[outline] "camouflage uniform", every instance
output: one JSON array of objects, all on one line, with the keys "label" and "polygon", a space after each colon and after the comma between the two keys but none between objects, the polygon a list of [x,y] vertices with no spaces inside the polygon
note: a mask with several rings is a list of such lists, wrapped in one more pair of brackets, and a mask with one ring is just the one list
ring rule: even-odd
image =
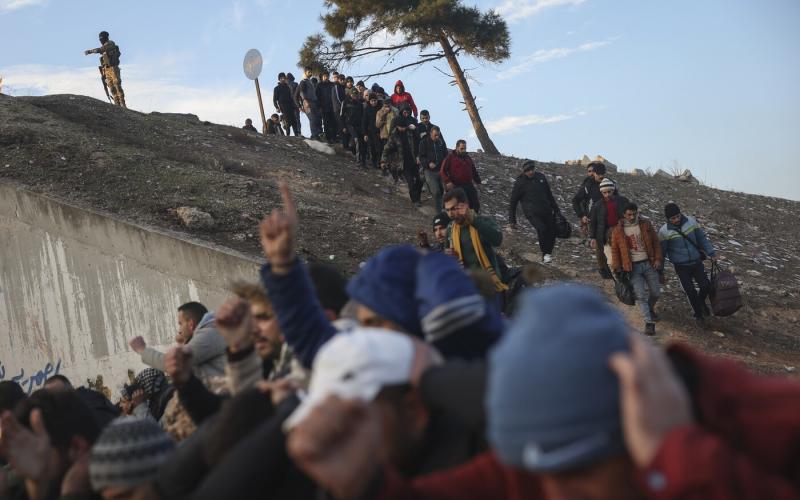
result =
[{"label": "camouflage uniform", "polygon": [[121,85],[121,80],[119,64],[120,49],[112,40],[106,40],[101,47],[87,51],[87,53],[96,53],[101,54],[101,64],[100,68],[105,78],[107,87],[116,104],[122,107],[126,108],[124,92]]}]

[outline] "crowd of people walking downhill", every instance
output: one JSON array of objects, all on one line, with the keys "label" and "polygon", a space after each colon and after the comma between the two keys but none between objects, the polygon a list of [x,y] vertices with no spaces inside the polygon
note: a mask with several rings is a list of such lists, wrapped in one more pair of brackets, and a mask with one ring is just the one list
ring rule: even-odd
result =
[{"label": "crowd of people walking downhill", "polygon": [[[483,182],[463,139],[450,151],[440,130],[398,79],[391,95],[339,73],[315,75],[306,67],[301,81],[280,72],[266,133],[301,136],[300,110],[307,116],[312,139],[341,143],[362,167],[370,166],[407,183],[411,201],[419,207],[423,185],[430,191],[437,215],[432,219],[432,240],[421,230],[419,247],[403,244],[381,248],[348,280],[333,265],[304,263],[295,247],[302,226],[288,185],[280,183],[282,205],[263,218],[258,231],[265,262],[249,280],[230,282],[230,297],[214,311],[197,301],[186,301],[174,311],[175,337],[171,347],[149,345],[147,336],[130,334],[129,346],[145,366],[113,396],[74,384],[63,372],[54,375],[30,395],[14,380],[0,380],[0,498],[13,500],[123,498],[146,500],[245,498],[303,499],[634,500],[792,500],[800,498],[800,384],[795,380],[756,374],[732,362],[672,342],[664,349],[653,343],[666,261],[670,261],[700,325],[710,313],[707,302],[711,286],[702,261],[720,258],[698,221],[671,201],[664,206],[664,224],[657,228],[607,175],[603,162],[592,162],[571,203],[602,278],[631,283],[644,326],[636,329],[599,289],[574,283],[537,284],[530,270],[509,269],[499,251],[505,231],[480,203],[478,187]],[[509,194],[508,221],[513,232],[519,207],[536,232],[543,264],[552,264],[562,213],[545,174],[531,160],[524,162]],[[248,119],[245,131],[258,133]]]}]

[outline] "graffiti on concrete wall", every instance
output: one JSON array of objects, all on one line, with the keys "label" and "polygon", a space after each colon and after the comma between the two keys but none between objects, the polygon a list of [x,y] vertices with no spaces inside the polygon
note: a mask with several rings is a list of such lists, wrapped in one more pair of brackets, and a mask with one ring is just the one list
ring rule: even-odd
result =
[{"label": "graffiti on concrete wall", "polygon": [[47,379],[55,375],[59,374],[61,367],[61,358],[54,364],[49,361],[40,369],[33,369],[26,372],[25,368],[20,368],[17,374],[6,373],[6,368],[0,359],[0,381],[5,380],[10,380],[19,384],[27,394],[31,394],[36,389],[43,385]]}]

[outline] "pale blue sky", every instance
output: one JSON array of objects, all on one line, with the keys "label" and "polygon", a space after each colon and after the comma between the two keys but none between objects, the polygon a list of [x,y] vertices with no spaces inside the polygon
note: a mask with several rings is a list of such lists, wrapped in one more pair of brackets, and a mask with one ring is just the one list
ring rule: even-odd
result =
[{"label": "pale blue sky", "polygon": [[[508,19],[512,40],[512,58],[498,66],[463,60],[477,82],[472,84],[493,139],[502,152],[535,159],[558,161],[601,154],[624,169],[690,168],[698,178],[717,187],[800,200],[797,162],[800,157],[800,31],[800,3],[796,0],[724,0],[653,2],[629,0],[483,0],[476,3],[483,8],[497,8]],[[96,56],[84,57],[82,50],[96,46],[96,33],[105,28],[122,48],[122,76],[130,107],[143,111],[193,112],[205,120],[238,125],[248,116],[259,122],[253,84],[242,76],[242,57],[249,48],[259,48],[265,59],[261,81],[269,102],[275,74],[281,70],[302,73],[296,68],[297,52],[306,35],[320,30],[321,0],[170,1],[106,2],[83,0],[0,0],[0,73],[5,79],[4,92],[16,95],[79,93],[104,98],[96,71]],[[460,103],[460,94],[431,66],[400,75],[422,109],[427,107],[448,138],[466,137],[472,149],[479,147]],[[389,90],[397,76],[381,77],[378,82]],[[382,60],[365,61],[362,68],[379,66]]]}]

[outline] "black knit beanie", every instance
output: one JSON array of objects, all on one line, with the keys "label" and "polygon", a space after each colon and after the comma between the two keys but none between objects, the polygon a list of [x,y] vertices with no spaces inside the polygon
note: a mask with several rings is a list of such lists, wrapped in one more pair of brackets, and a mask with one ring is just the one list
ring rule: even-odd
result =
[{"label": "black knit beanie", "polygon": [[671,202],[666,205],[664,209],[665,217],[668,219],[680,214],[680,209],[676,203]]}]

